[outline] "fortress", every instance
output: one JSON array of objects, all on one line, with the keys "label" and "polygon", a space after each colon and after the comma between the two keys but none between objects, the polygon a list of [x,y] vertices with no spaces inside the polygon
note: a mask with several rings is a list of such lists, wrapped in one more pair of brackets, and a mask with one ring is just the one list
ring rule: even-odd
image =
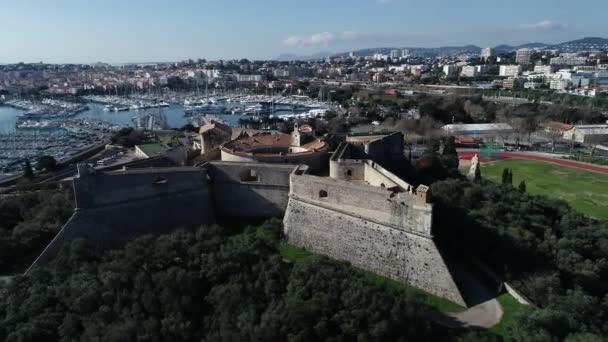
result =
[{"label": "fortress", "polygon": [[102,248],[148,233],[165,233],[180,227],[196,227],[214,222],[218,217],[243,218],[284,217],[284,231],[288,242],[314,252],[350,262],[355,266],[401,281],[464,306],[465,301],[445,261],[433,239],[431,191],[425,185],[412,186],[382,167],[377,161],[401,154],[403,149],[391,142],[403,137],[399,134],[397,138],[393,135],[350,139],[340,145],[329,159],[329,175],[314,175],[307,165],[276,164],[257,162],[211,161],[199,167],[181,167],[134,169],[106,172],[97,172],[85,166],[79,166],[78,175],[74,180],[76,207],[73,215],[32,266],[48,263],[57,254],[64,243],[77,238],[84,238]]}]

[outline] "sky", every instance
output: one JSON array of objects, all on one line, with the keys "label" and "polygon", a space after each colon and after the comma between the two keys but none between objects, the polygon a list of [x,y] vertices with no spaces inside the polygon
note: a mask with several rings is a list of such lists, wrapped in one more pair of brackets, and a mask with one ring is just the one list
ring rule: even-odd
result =
[{"label": "sky", "polygon": [[283,54],[307,55],[320,52],[345,52],[361,48],[382,47],[427,47],[465,45],[491,46],[532,42],[557,43],[589,36],[608,37],[608,26],[605,21],[608,5],[607,0],[588,0],[583,3],[570,0],[510,0],[504,1],[468,0],[214,0],[0,0],[0,64],[17,62],[80,63],[106,62],[111,63],[156,62],[203,58],[210,60],[225,59],[271,59]]}]

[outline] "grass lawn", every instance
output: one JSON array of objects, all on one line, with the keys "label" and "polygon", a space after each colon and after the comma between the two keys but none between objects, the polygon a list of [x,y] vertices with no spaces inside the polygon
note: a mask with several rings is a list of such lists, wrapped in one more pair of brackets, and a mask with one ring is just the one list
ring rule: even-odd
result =
[{"label": "grass lawn", "polygon": [[513,173],[513,184],[516,188],[523,179],[525,181],[529,194],[542,195],[563,200],[567,202],[578,211],[596,218],[608,220],[608,175],[544,162],[510,159],[482,164],[482,176],[496,182],[500,182],[502,174],[504,168],[510,168]]},{"label": "grass lawn", "polygon": [[[356,268],[377,285],[401,291],[412,293],[428,305],[442,312],[447,313],[459,312],[465,310],[465,308],[448,300],[436,296],[398,281],[364,270]],[[314,254],[303,249],[286,243],[281,243],[279,246],[279,252],[284,258],[294,263],[300,262],[306,259],[314,256]]]},{"label": "grass lawn", "polygon": [[503,309],[503,316],[500,323],[489,330],[498,335],[505,337],[507,337],[507,327],[511,325],[514,319],[515,315],[523,306],[513,297],[510,294],[506,293],[498,297],[498,300],[501,305]]}]

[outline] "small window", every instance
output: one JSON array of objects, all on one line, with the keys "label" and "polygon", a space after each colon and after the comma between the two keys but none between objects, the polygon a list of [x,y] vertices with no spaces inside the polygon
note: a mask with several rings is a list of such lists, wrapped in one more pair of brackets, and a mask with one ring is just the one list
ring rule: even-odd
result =
[{"label": "small window", "polygon": [[328,192],[324,190],[320,190],[319,193],[319,198],[327,198],[328,196]]},{"label": "small window", "polygon": [[248,170],[246,170],[241,173],[241,181],[246,182],[259,182],[260,180],[259,176],[256,170],[250,169]]},{"label": "small window", "polygon": [[349,169],[349,171],[348,169],[346,175],[350,177],[352,176],[352,170]]}]

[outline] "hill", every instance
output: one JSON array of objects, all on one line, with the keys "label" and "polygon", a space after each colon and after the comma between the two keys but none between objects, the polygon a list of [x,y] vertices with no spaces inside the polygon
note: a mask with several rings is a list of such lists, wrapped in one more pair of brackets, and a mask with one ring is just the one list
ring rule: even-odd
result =
[{"label": "hill", "polygon": [[587,37],[585,38],[553,45],[548,48],[568,52],[591,51],[604,50],[608,50],[608,39],[599,37]]},{"label": "hill", "polygon": [[[494,48],[497,53],[506,53],[515,51],[522,48],[535,49],[557,50],[565,52],[599,51],[608,51],[608,39],[599,37],[586,37],[581,39],[555,44],[550,44],[538,42],[527,43],[515,46],[503,44],[498,45]],[[481,47],[474,45],[465,45],[463,46],[448,46],[428,48],[412,47],[385,47],[361,49],[352,51],[354,56],[369,56],[375,54],[390,54],[391,50],[396,49],[400,50],[407,49],[411,55],[422,57],[453,56],[462,55],[472,55],[480,53]],[[321,52],[308,56],[299,56],[288,54],[284,54],[278,57],[277,60],[312,60],[324,58],[328,56],[337,57],[344,57],[348,56],[350,52],[334,53]]]}]

